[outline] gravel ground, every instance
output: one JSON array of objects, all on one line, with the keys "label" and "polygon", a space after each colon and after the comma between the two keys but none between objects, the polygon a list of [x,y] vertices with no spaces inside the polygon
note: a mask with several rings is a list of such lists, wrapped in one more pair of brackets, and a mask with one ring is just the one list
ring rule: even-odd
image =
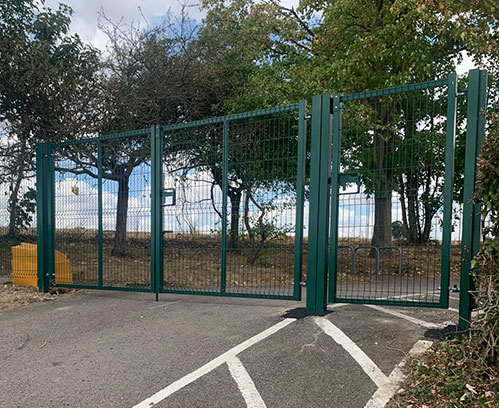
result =
[{"label": "gravel ground", "polygon": [[45,293],[39,293],[34,287],[13,285],[9,282],[0,284],[0,312],[17,308],[31,303],[49,301],[54,300],[59,297],[71,293],[71,291],[64,290],[62,293],[60,288],[57,292]]}]

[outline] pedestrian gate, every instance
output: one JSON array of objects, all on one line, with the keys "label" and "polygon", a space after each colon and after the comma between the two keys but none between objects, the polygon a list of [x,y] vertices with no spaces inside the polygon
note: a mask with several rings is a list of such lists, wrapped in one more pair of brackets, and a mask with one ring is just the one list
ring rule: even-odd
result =
[{"label": "pedestrian gate", "polygon": [[[38,223],[38,286],[46,291],[54,282],[54,249],[69,255],[74,283],[65,287],[232,296],[301,299],[303,252],[308,253],[306,262],[307,310],[324,313],[327,302],[366,303],[447,308],[452,254],[461,260],[461,304],[469,311],[469,261],[479,248],[479,209],[472,205],[477,154],[483,138],[486,85],[486,71],[472,70],[467,89],[459,92],[456,73],[444,79],[349,95],[333,94],[313,97],[311,115],[307,116],[305,101],[283,107],[128,132],[96,138],[38,145],[37,158]],[[453,219],[459,207],[453,197],[457,97],[467,94],[466,156],[464,174],[462,237],[453,228]],[[306,119],[311,119],[311,143],[307,144]],[[462,249],[455,244],[462,239]]]}]

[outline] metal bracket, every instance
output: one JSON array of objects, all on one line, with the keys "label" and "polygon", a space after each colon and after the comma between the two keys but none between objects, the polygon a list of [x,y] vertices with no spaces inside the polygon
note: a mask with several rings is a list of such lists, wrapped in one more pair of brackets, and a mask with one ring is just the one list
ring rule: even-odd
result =
[{"label": "metal bracket", "polygon": [[340,195],[357,194],[360,192],[360,174],[358,173],[343,173],[338,175],[338,185],[341,186],[342,190],[345,191],[347,188],[348,184],[353,183],[354,183],[358,186],[357,187],[356,191],[351,192],[339,192]]},{"label": "metal bracket", "polygon": [[[163,190],[162,190],[161,194],[162,200],[162,205],[163,207],[170,206],[175,206],[176,204],[176,189],[174,188],[168,188]],[[171,196],[171,202],[169,203],[165,203],[165,199],[170,198]]]}]

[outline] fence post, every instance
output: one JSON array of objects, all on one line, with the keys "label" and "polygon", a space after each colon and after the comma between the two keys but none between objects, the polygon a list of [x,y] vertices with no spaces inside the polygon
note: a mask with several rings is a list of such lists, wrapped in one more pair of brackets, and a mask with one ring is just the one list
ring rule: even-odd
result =
[{"label": "fence post", "polygon": [[304,209],[304,188],[306,169],[305,171],[307,143],[307,125],[306,121],[307,109],[307,100],[299,100],[298,136],[297,157],[296,192],[296,203],[295,226],[295,244],[294,267],[294,289],[293,296],[295,300],[301,300],[302,260],[303,262],[303,231]]},{"label": "fence post", "polygon": [[52,195],[53,189],[51,182],[53,183],[53,178],[50,173],[52,169],[51,160],[52,162],[50,145],[46,143],[39,143],[36,149],[36,180],[37,202],[37,281],[39,292],[48,292],[50,287],[50,279],[54,273],[54,256],[50,254],[50,249],[54,244],[50,242],[53,238],[53,231],[49,230],[53,227],[53,199]]},{"label": "fence post", "polygon": [[306,307],[308,312],[320,314],[325,313],[327,305],[327,273],[329,202],[330,197],[329,178],[331,167],[331,97],[328,93],[320,96],[314,96],[312,100],[312,121],[310,189],[309,234],[307,268],[307,296]]},{"label": "fence post", "polygon": [[227,231],[228,201],[227,197],[228,193],[228,161],[229,151],[228,153],[229,145],[228,141],[229,135],[229,121],[225,120],[223,123],[222,150],[222,220],[221,249],[221,284],[220,289],[221,293],[226,293],[226,281],[227,259]]},{"label": "fence post", "polygon": [[464,187],[463,192],[463,220],[461,254],[460,289],[459,314],[459,327],[464,328],[469,327],[473,298],[470,292],[474,286],[471,274],[471,261],[478,251],[480,244],[481,224],[480,205],[473,203],[473,196],[475,189],[477,166],[477,159],[483,142],[485,130],[485,118],[482,111],[486,108],[487,90],[487,70],[474,69],[469,72],[467,98],[467,124],[465,154]]},{"label": "fence post", "polygon": [[453,184],[454,168],[455,145],[456,125],[456,115],[457,111],[456,107],[457,91],[457,74],[453,73],[449,75],[447,102],[447,118],[446,127],[445,160],[444,191],[443,227],[442,237],[441,260],[442,258],[441,269],[442,279],[440,291],[440,307],[447,309],[449,301],[449,283],[450,267],[451,245],[452,232],[453,194],[454,182]]},{"label": "fence post", "polygon": [[162,195],[163,182],[162,175],[162,153],[161,128],[158,124],[151,127],[151,220],[151,292],[156,293],[156,300],[158,300],[159,293],[162,286],[163,278],[163,244]]},{"label": "fence post", "polygon": [[330,272],[329,277],[329,302],[336,302],[336,285],[337,279],[336,275],[337,269],[337,255],[338,233],[339,192],[338,185],[338,180],[340,168],[341,127],[341,97],[338,93],[333,96],[333,104],[332,109],[333,113],[332,146],[331,186],[331,212],[330,227],[329,268]]}]

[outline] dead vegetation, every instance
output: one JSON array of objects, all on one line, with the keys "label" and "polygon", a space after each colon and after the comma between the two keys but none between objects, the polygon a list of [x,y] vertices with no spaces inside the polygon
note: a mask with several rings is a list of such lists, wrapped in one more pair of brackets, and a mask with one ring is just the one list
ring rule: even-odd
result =
[{"label": "dead vegetation", "polygon": [[[203,289],[218,288],[220,284],[221,256],[221,235],[171,234],[164,234],[164,287],[171,289]],[[226,278],[227,286],[235,288],[254,287],[282,287],[284,291],[292,285],[294,273],[294,237],[279,237],[268,242],[254,263],[247,263],[251,248],[246,246],[242,236],[240,248],[227,251],[227,263]],[[150,234],[142,232],[136,233],[129,232],[127,236],[127,248],[124,256],[118,257],[111,256],[113,241],[113,232],[106,230],[103,234],[103,284],[111,286],[123,286],[146,287],[150,285]],[[68,255],[70,262],[74,283],[96,285],[98,280],[98,232],[79,228],[56,231],[56,249]],[[402,247],[402,276],[439,279],[441,247],[435,242],[424,246],[407,246],[402,242],[394,244]],[[340,249],[338,253],[338,278],[340,282],[354,281],[358,282],[375,281],[374,267],[375,260],[366,249],[357,251],[355,266],[355,274],[352,274],[352,259],[350,250]],[[35,231],[29,231],[15,240],[0,236],[0,275],[9,276],[11,269],[11,246],[24,242],[36,243]],[[384,276],[394,276],[399,274],[398,252],[390,250],[380,253],[380,274]],[[460,264],[460,245],[456,242],[451,247],[451,279],[458,279]],[[339,245],[363,246],[369,242],[351,240],[340,240]],[[305,239],[302,265],[304,278],[306,281],[307,240]]]},{"label": "dead vegetation", "polygon": [[54,300],[63,295],[70,293],[71,291],[59,288],[53,290],[49,293],[39,293],[34,287],[12,285],[11,283],[5,283],[0,285],[0,312],[2,312],[20,307],[31,303],[49,301]]}]

